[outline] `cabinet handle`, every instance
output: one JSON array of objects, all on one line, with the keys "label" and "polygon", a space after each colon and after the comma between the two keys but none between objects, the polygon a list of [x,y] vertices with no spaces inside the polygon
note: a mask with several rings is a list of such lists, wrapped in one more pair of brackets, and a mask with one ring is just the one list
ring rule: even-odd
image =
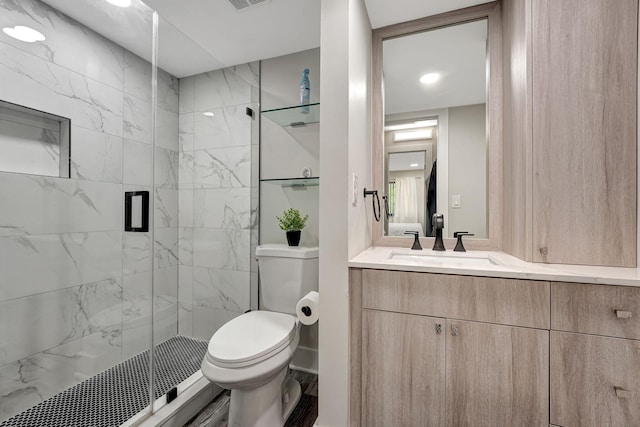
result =
[{"label": "cabinet handle", "polygon": [[442,331],[441,324],[436,322],[435,327],[436,334],[440,335],[441,333],[441,329]]},{"label": "cabinet handle", "polygon": [[541,247],[539,250],[540,254],[545,257],[548,255],[548,247]]},{"label": "cabinet handle", "polygon": [[630,311],[616,310],[615,311],[616,317],[620,319],[630,319],[632,314]]},{"label": "cabinet handle", "polygon": [[614,387],[616,395],[618,398],[627,399],[631,397],[631,391],[623,389],[624,388],[618,387]]},{"label": "cabinet handle", "polygon": [[451,333],[453,336],[457,336],[458,334],[458,326],[454,324],[452,325],[451,326]]}]

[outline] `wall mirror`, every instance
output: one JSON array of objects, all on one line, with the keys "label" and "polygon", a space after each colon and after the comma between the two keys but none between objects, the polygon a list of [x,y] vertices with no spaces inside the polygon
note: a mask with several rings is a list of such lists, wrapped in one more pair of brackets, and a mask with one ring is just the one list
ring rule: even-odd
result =
[{"label": "wall mirror", "polygon": [[476,246],[499,248],[501,208],[501,84],[499,3],[489,3],[473,7],[374,30],[374,168],[374,179],[384,198],[385,212],[380,223],[374,223],[373,235],[377,244],[402,244],[406,232],[418,232],[421,237],[432,237],[431,217],[433,213],[443,213],[445,217],[444,236],[451,238],[456,230],[473,233]]}]

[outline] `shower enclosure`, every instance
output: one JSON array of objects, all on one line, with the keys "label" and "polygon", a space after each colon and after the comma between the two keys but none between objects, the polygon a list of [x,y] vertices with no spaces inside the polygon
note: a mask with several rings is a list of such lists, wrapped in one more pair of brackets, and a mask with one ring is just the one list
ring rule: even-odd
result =
[{"label": "shower enclosure", "polygon": [[[9,29],[0,34],[0,425],[117,426],[134,416],[141,420],[155,411],[154,402],[197,373],[208,339],[223,323],[257,305],[257,276],[251,260],[257,239],[257,162],[257,118],[246,114],[248,108],[257,111],[259,79],[257,63],[225,68],[202,47],[195,44],[144,3],[132,0],[129,7],[115,6],[111,0],[72,2],[65,0],[0,0],[0,28]],[[33,28],[45,37],[31,42],[12,38],[21,26]],[[213,71],[202,72],[204,63]]]}]

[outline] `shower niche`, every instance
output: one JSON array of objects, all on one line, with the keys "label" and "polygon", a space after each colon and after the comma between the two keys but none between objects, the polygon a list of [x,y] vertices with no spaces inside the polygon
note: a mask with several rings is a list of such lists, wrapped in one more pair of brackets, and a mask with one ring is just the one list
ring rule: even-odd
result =
[{"label": "shower niche", "polygon": [[70,119],[0,100],[0,171],[7,172],[66,178],[70,178]]}]

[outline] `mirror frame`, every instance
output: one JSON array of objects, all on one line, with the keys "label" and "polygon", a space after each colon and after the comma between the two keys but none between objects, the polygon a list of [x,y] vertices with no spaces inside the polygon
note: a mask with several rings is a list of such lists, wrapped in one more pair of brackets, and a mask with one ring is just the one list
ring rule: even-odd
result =
[{"label": "mirror frame", "polygon": [[[488,239],[465,239],[465,246],[470,249],[491,250],[500,250],[502,246],[503,190],[502,155],[502,50],[501,6],[500,1],[492,2],[414,20],[379,28],[372,31],[372,121],[373,125],[372,162],[372,186],[386,195],[384,179],[384,96],[383,69],[383,41],[413,34],[484,19],[488,21],[487,66],[487,179]],[[372,238],[375,246],[405,247],[411,245],[412,237],[396,237],[384,236],[384,223],[372,221]],[[434,237],[420,237],[421,245],[428,250],[433,246]],[[444,238],[445,245],[450,251],[455,245],[455,239]]]}]

